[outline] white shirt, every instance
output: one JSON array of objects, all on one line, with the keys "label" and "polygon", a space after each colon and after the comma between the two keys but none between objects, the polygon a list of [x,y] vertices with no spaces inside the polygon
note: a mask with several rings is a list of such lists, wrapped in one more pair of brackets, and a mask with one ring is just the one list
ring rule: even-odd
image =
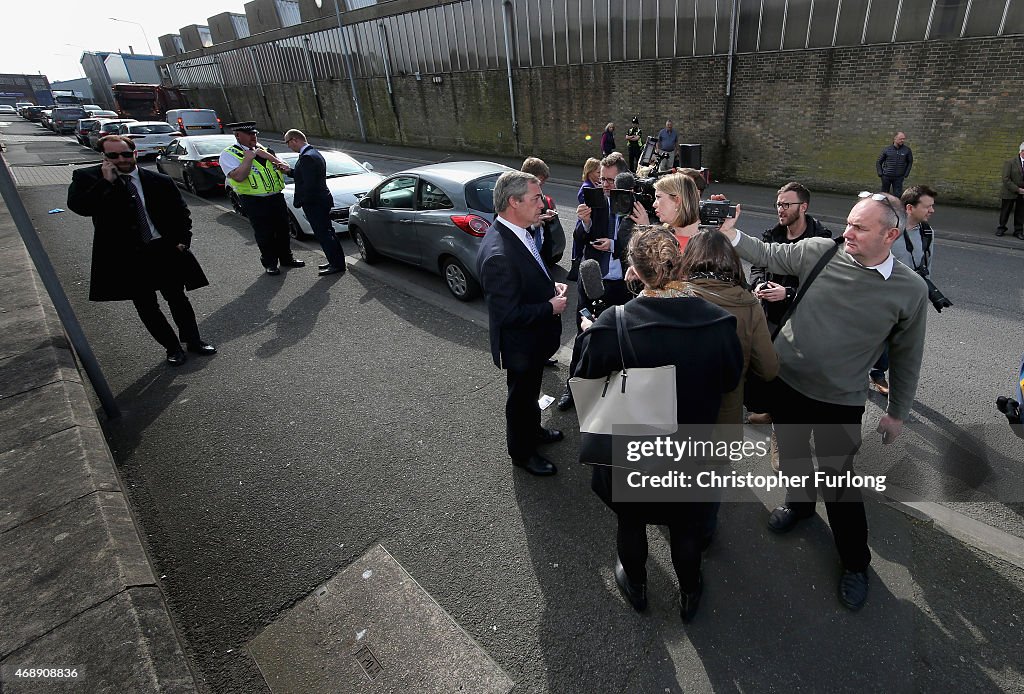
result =
[{"label": "white shirt", "polygon": [[[513,223],[506,218],[499,215],[499,219],[509,228],[513,231],[526,248],[532,257],[534,256],[534,248],[539,256],[539,249],[537,249],[532,236],[528,230]],[[539,262],[544,273],[550,277],[546,268]]]},{"label": "white shirt", "polygon": [[[888,257],[880,264],[873,266],[866,266],[860,263],[851,257],[854,262],[868,269],[877,271],[886,281],[890,278],[893,268],[895,259],[890,250]],[[739,244],[742,232],[735,228],[736,233],[731,242],[731,246],[735,247]]]},{"label": "white shirt", "polygon": [[153,223],[145,206],[145,200],[143,188],[140,177],[138,166],[129,174],[118,174],[132,179],[133,184],[142,203],[145,214],[146,221],[149,225],[151,235],[153,239],[162,238]]}]

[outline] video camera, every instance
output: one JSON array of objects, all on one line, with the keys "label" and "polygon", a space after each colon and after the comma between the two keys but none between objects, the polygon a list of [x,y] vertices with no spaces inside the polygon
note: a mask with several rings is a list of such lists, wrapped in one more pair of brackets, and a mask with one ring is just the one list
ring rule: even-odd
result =
[{"label": "video camera", "polygon": [[654,209],[655,191],[654,184],[658,176],[639,179],[629,172],[624,172],[617,175],[615,181],[615,189],[610,191],[610,200],[613,214],[627,216],[633,213],[634,202],[640,202],[645,209],[649,218],[656,219],[656,214]]},{"label": "video camera", "polygon": [[731,204],[730,200],[701,200],[699,215],[701,225],[717,227],[721,225],[725,219],[735,217],[736,206]]},{"label": "video camera", "polygon": [[653,166],[657,167],[661,160],[673,156],[673,152],[658,152],[658,137],[654,136],[649,136],[638,160],[638,167],[644,167]]}]

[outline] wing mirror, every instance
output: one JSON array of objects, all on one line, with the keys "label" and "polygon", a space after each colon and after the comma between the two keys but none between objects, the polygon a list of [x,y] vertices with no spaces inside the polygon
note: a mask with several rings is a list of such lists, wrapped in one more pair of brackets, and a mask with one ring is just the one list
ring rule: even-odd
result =
[{"label": "wing mirror", "polygon": [[372,198],[369,196],[364,196],[359,200],[358,205],[360,208],[369,209],[373,209]]},{"label": "wing mirror", "polygon": [[369,171],[374,171],[374,169],[373,165],[368,162],[364,162],[363,161],[362,166]]}]

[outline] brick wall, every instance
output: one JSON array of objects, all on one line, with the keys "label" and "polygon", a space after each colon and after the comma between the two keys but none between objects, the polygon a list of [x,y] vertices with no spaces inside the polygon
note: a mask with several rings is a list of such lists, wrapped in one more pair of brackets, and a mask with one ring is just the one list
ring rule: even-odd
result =
[{"label": "brick wall", "polygon": [[[1024,36],[737,55],[735,60],[733,90],[725,129],[727,58],[716,56],[513,70],[519,131],[518,144],[513,129],[505,70],[472,71],[443,75],[439,85],[429,76],[393,76],[394,110],[383,78],[357,80],[368,138],[374,141],[482,154],[538,155],[553,162],[577,164],[598,153],[601,133],[607,121],[616,121],[620,150],[631,115],[640,114],[645,135],[653,135],[672,117],[682,142],[702,143],[703,162],[719,179],[773,185],[796,179],[814,190],[844,192],[878,188],[874,161],[897,129],[905,131],[916,158],[908,184],[928,183],[940,191],[942,201],[991,206],[997,204],[1000,166],[1024,138],[1024,123],[1019,113],[1024,87]],[[224,107],[220,90],[199,90],[192,99],[237,119],[257,118],[265,129],[299,127],[309,133],[350,140],[360,137],[347,80],[319,84],[325,113],[321,123],[309,84],[267,85],[268,113],[256,88],[227,88],[231,109]]]}]

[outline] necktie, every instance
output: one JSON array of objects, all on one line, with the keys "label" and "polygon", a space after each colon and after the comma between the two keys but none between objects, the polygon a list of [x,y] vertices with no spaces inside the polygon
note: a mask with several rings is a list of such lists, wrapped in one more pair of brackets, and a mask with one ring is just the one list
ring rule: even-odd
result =
[{"label": "necktie", "polygon": [[148,243],[154,239],[144,205],[138,190],[130,176],[124,176],[123,179],[134,205],[136,214],[140,227],[140,235],[144,243]]},{"label": "necktie", "polygon": [[527,229],[526,240],[528,249],[535,259],[549,280],[551,279],[550,275],[538,251],[531,233]]}]

